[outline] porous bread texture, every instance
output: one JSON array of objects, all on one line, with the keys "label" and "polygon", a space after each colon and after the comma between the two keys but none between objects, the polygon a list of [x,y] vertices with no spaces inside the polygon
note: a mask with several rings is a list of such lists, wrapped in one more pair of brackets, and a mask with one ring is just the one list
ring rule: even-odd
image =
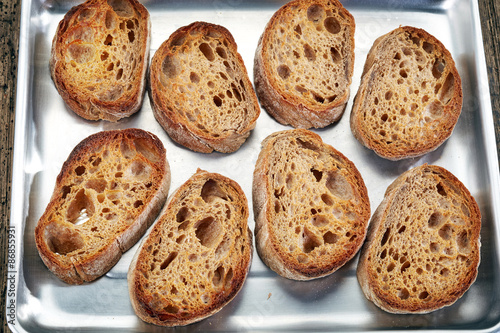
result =
[{"label": "porous bread texture", "polygon": [[477,203],[462,183],[452,174],[444,168],[426,164],[405,172],[388,187],[382,202],[371,219],[367,239],[361,251],[357,272],[358,280],[366,297],[383,310],[393,313],[427,313],[452,304],[464,294],[476,279],[480,256],[480,238],[481,216]]},{"label": "porous bread texture", "polygon": [[69,108],[84,119],[116,121],[137,112],[141,108],[146,85],[146,74],[149,58],[150,36],[151,24],[149,14],[146,8],[136,0],[90,0],[74,7],[66,14],[59,24],[52,43],[50,70],[52,78],[59,93]]},{"label": "porous bread texture", "polygon": [[195,22],[176,31],[156,51],[152,60],[150,72],[150,98],[155,117],[172,139],[178,143],[192,150],[205,153],[216,151],[227,153],[234,152],[243,144],[255,125],[260,113],[260,107],[252,85],[249,79],[243,60],[237,50],[237,45],[229,31],[221,26],[203,22]]},{"label": "porous bread texture", "polygon": [[166,152],[160,140],[151,133],[137,129],[126,129],[100,132],[85,139],[75,147],[62,167],[51,198],[35,229],[35,238],[38,251],[44,263],[54,274],[67,283],[78,284],[94,280],[107,272],[120,258],[122,254],[138,241],[158,214],[167,197],[170,184],[170,171],[166,156]]},{"label": "porous bread texture", "polygon": [[360,174],[353,163],[332,147],[322,142],[321,137],[314,133],[303,129],[297,129],[274,133],[264,140],[256,165],[253,177],[253,203],[256,226],[255,231],[257,251],[264,263],[283,277],[296,280],[308,280],[325,276],[332,273],[354,257],[364,241],[370,214],[370,205],[367,190]]},{"label": "porous bread texture", "polygon": [[348,102],[354,63],[354,42],[355,22],[353,16],[336,0],[297,0],[290,2],[279,9],[273,16],[267,25],[259,41],[254,60],[254,81],[257,94],[262,105],[270,115],[283,125],[290,125],[297,128],[322,128],[340,119]]},{"label": "porous bread texture", "polygon": [[247,223],[249,213],[247,201],[243,191],[235,181],[216,173],[209,173],[200,169],[171,196],[154,227],[137,252],[130,266],[128,274],[128,283],[131,302],[137,315],[144,321],[163,326],[181,326],[196,322],[214,314],[220,310],[233,299],[242,287],[250,268],[252,253],[252,236]]},{"label": "porous bread texture", "polygon": [[461,79],[451,55],[442,43],[424,30],[406,26],[394,30],[378,38],[374,43],[367,57],[358,92],[355,98],[350,120],[352,133],[362,144],[384,158],[391,160],[398,160],[422,155],[436,149],[451,135],[460,115],[462,106],[462,96]]}]

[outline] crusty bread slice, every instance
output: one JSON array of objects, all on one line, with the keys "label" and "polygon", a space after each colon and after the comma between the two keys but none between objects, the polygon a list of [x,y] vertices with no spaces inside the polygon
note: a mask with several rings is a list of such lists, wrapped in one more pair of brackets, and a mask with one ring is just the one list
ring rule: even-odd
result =
[{"label": "crusty bread slice", "polygon": [[462,296],[476,279],[480,257],[480,239],[481,215],[477,204],[467,189],[453,174],[441,167],[425,164],[405,172],[388,187],[383,200],[371,219],[366,242],[362,248],[357,271],[358,280],[366,297],[383,310],[393,313],[427,313],[452,304]]},{"label": "crusty bread slice", "polygon": [[462,96],[461,79],[450,53],[441,42],[424,30],[407,26],[398,28],[378,38],[374,43],[367,57],[363,72],[359,89],[355,98],[350,120],[352,133],[365,146],[386,159],[395,160],[419,156],[436,149],[451,135],[460,115],[462,106]]},{"label": "crusty bread slice", "polygon": [[90,136],[77,145],[66,160],[57,179],[53,194],[45,211],[39,220],[35,230],[35,238],[38,251],[43,261],[52,272],[65,282],[75,284],[91,281],[106,273],[119,259],[124,252],[137,242],[158,214],[167,197],[170,184],[170,172],[165,150],[160,140],[151,133],[137,129],[126,129],[100,132]]},{"label": "crusty bread slice", "polygon": [[321,137],[314,133],[304,129],[297,129],[274,133],[265,139],[255,167],[253,185],[253,204],[254,208],[256,245],[258,253],[265,264],[283,277],[298,280],[308,280],[325,276],[332,273],[354,257],[364,241],[370,214],[370,205],[367,190],[360,174],[353,163],[332,147],[322,142]]},{"label": "crusty bread slice", "polygon": [[242,59],[237,50],[237,45],[230,32],[222,26],[203,22],[195,22],[175,31],[160,47],[155,53],[151,63],[150,74],[150,98],[155,117],[173,140],[194,151],[209,153],[214,150],[225,153],[234,152],[243,144],[253,128],[260,113],[260,107]]},{"label": "crusty bread slice", "polygon": [[50,62],[50,70],[52,78],[59,93],[69,108],[82,117],[89,120],[103,119],[113,121],[129,116],[138,111],[142,104],[146,83],[146,73],[149,59],[150,35],[151,26],[149,14],[146,8],[136,0],[88,0],[70,10],[60,22],[53,40]]},{"label": "crusty bread slice", "polygon": [[353,16],[336,0],[295,0],[281,7],[273,16],[267,25],[259,41],[254,62],[254,81],[257,94],[262,105],[270,115],[282,124],[299,128],[324,127],[340,119],[348,102],[354,63],[354,42],[355,22]]},{"label": "crusty bread slice", "polygon": [[135,255],[128,272],[128,283],[131,302],[137,315],[144,321],[163,326],[181,326],[196,322],[214,314],[220,310],[233,299],[242,287],[250,268],[252,253],[252,235],[248,225],[248,204],[245,194],[235,181],[216,173],[210,173],[198,169],[196,173],[171,195],[157,222]]}]

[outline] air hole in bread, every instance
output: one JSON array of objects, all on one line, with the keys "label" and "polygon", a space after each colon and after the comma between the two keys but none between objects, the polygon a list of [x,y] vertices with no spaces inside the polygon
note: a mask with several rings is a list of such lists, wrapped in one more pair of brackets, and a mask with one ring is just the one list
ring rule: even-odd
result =
[{"label": "air hole in bread", "polygon": [[302,249],[304,253],[309,253],[312,251],[316,248],[322,245],[322,243],[321,238],[320,238],[306,227],[304,227],[301,237],[301,243]]},{"label": "air hole in bread", "polygon": [[385,98],[386,100],[390,100],[392,98],[393,94],[393,92],[391,91],[387,91],[385,94]]},{"label": "air hole in bread", "polygon": [[410,267],[410,263],[409,261],[405,261],[401,267],[401,273],[403,273]]},{"label": "air hole in bread", "polygon": [[87,8],[83,9],[78,17],[78,21],[82,21],[87,20],[94,16],[95,12],[96,11],[92,8]]},{"label": "air hole in bread", "polygon": [[178,255],[178,253],[176,252],[171,252],[167,257],[162,263],[160,266],[160,269],[163,270],[167,268]]},{"label": "air hole in bread", "polygon": [[211,47],[208,43],[201,43],[199,46],[200,51],[201,51],[205,58],[211,62],[215,60],[215,56],[213,51]]},{"label": "air hole in bread", "polygon": [[434,49],[434,45],[428,42],[424,41],[422,47],[426,53],[430,54],[432,53]]},{"label": "air hole in bread", "polygon": [[442,183],[440,182],[436,185],[436,189],[439,195],[440,194],[442,196],[446,197],[447,195],[446,191]]},{"label": "air hole in bread", "polygon": [[280,212],[281,208],[281,202],[280,204],[279,200],[275,200],[274,205],[274,210],[277,215]]},{"label": "air hole in bread", "polygon": [[327,217],[323,215],[316,215],[311,218],[311,224],[314,226],[318,228],[321,228],[327,226],[329,223],[329,221]]},{"label": "air hole in bread", "polygon": [[319,182],[321,181],[323,174],[324,173],[320,171],[313,168],[311,168],[311,171],[316,181]]},{"label": "air hole in bread", "polygon": [[223,266],[219,266],[214,272],[213,275],[212,282],[214,286],[216,288],[221,286],[224,276],[224,268]]},{"label": "air hole in bread", "polygon": [[223,192],[219,185],[215,180],[209,179],[210,180],[206,181],[202,188],[200,196],[206,203],[210,203],[213,202],[217,197],[226,201],[229,199],[228,198],[227,194]]},{"label": "air hole in bread", "polygon": [[433,65],[432,72],[433,75],[435,79],[439,79],[442,75],[444,71],[445,67],[445,63],[443,59],[436,59]]},{"label": "air hole in bread", "polygon": [[227,59],[227,54],[224,48],[220,47],[216,47],[216,52],[219,56],[220,57],[224,59]]},{"label": "air hole in bread", "polygon": [[223,102],[221,98],[218,96],[214,96],[213,99],[214,104],[218,107],[220,107],[221,106]]},{"label": "air hole in bread", "polygon": [[69,55],[78,63],[82,64],[91,61],[94,56],[95,50],[94,46],[75,43],[76,44],[71,44],[68,48]]},{"label": "air hole in bread", "polygon": [[304,87],[300,85],[297,85],[294,87],[296,91],[302,94],[306,93],[308,90],[304,88]]},{"label": "air hole in bread", "polygon": [[426,106],[424,116],[427,116],[433,119],[439,118],[442,117],[444,110],[444,106],[439,101],[435,100]]},{"label": "air hole in bread", "polygon": [[85,188],[94,190],[98,193],[102,193],[106,188],[107,184],[107,181],[106,180],[102,178],[97,178],[99,179],[92,179],[88,180],[85,184]]},{"label": "air hole in bread", "polygon": [[456,242],[458,247],[458,252],[463,253],[469,253],[470,251],[470,242],[468,233],[466,230],[462,230],[457,236]]},{"label": "air hole in bread", "polygon": [[387,272],[390,272],[394,270],[395,266],[396,265],[392,262],[390,262],[387,266]]},{"label": "air hole in bread", "polygon": [[380,254],[380,258],[383,259],[385,259],[387,255],[387,249],[384,249]]},{"label": "air hole in bread", "polygon": [[133,207],[137,209],[138,208],[144,204],[142,200],[138,200],[134,202]]},{"label": "air hole in bread", "polygon": [[400,290],[399,290],[397,295],[400,299],[404,300],[408,299],[410,295],[409,291],[405,288]]},{"label": "air hole in bread", "polygon": [[330,33],[334,34],[338,34],[341,30],[341,25],[338,20],[334,17],[327,17],[324,21],[324,25],[326,30]]},{"label": "air hole in bread", "polygon": [[188,218],[189,214],[189,209],[186,207],[181,207],[177,213],[176,216],[176,220],[178,223],[182,223],[183,222]]},{"label": "air hole in bread", "polygon": [[451,225],[447,224],[446,224],[441,228],[439,229],[438,234],[443,240],[447,240],[451,239],[453,232],[453,228]]},{"label": "air hole in bread", "polygon": [[296,37],[300,37],[301,34],[302,36],[302,29],[300,25],[301,24],[299,24],[295,26],[294,31],[299,35]]},{"label": "air hole in bread", "polygon": [[444,104],[447,105],[453,96],[454,90],[454,85],[455,79],[453,74],[449,73],[446,78],[442,88],[438,96],[439,100]]},{"label": "air hole in bread", "polygon": [[200,81],[200,76],[196,73],[195,72],[191,72],[189,77],[191,82],[195,84],[198,84]]},{"label": "air hole in bread", "polygon": [[447,277],[449,275],[450,271],[450,270],[446,268],[442,268],[444,269],[441,269],[440,274],[441,275],[444,277]]},{"label": "air hole in bread", "polygon": [[134,42],[135,38],[135,34],[133,30],[130,30],[128,33],[128,39],[130,43]]},{"label": "air hole in bread", "polygon": [[325,102],[325,98],[322,96],[314,92],[311,92],[311,93],[313,96],[314,100],[318,102],[319,103],[323,104]]},{"label": "air hole in bread", "polygon": [[340,237],[339,236],[335,234],[330,231],[327,231],[323,236],[323,240],[325,244],[336,244]]},{"label": "air hole in bread", "polygon": [[108,5],[112,7],[113,11],[119,16],[124,17],[129,17],[133,15],[134,11],[131,4],[127,1],[121,0],[108,0]]},{"label": "air hole in bread", "polygon": [[116,80],[120,80],[122,78],[123,74],[123,69],[121,68],[119,69],[118,70],[116,76]]},{"label": "air hole in bread", "polygon": [[322,194],[321,196],[321,200],[328,206],[332,206],[334,203],[335,202],[333,198],[328,194]]},{"label": "air hole in bread", "polygon": [[[166,77],[166,79],[171,79],[175,78],[178,74],[178,68],[179,68],[177,59],[173,56],[171,55],[167,55],[164,59],[162,63],[161,71]],[[165,86],[166,85],[166,81],[161,83]],[[161,81],[161,76],[160,79]]]},{"label": "air hole in bread", "polygon": [[108,34],[106,38],[105,37],[104,45],[108,46],[112,46],[113,38],[113,36],[109,34]]},{"label": "air hole in bread", "polygon": [[107,10],[105,16],[105,25],[106,29],[111,30],[115,28],[116,22],[115,13],[114,15],[113,11]]},{"label": "air hole in bread", "polygon": [[123,93],[123,87],[120,85],[115,85],[97,96],[102,101],[113,101],[119,98]]},{"label": "air hole in bread", "polygon": [[233,93],[233,94],[236,98],[239,101],[237,102],[241,102],[242,100],[242,95],[240,93],[239,88],[238,90],[236,86],[233,82],[231,85]]},{"label": "air hole in bread", "polygon": [[95,209],[92,201],[86,194],[84,189],[81,189],[75,196],[71,202],[67,210],[66,215],[67,220],[72,223],[76,223],[79,217],[84,214],[88,217],[91,217],[94,213]]},{"label": "air hole in bread", "polygon": [[169,304],[169,305],[163,308],[165,312],[172,314],[177,314],[179,311],[179,307],[175,305]]},{"label": "air hole in bread", "polygon": [[81,249],[85,244],[82,236],[75,230],[66,226],[56,222],[52,222],[45,227],[44,233],[44,237],[49,249],[54,253],[62,255],[65,255],[71,252]]},{"label": "air hole in bread", "polygon": [[306,255],[302,253],[297,256],[297,261],[302,264],[304,264],[308,262],[309,261],[309,257]]},{"label": "air hole in bread", "polygon": [[280,65],[279,67],[278,65],[277,71],[278,75],[284,80],[289,79],[287,78],[291,75],[291,71],[290,68],[286,65]]},{"label": "air hole in bread", "polygon": [[215,246],[221,236],[222,228],[217,220],[213,216],[209,216],[195,223],[194,227],[196,236],[200,242],[202,246],[208,247],[210,248]]},{"label": "air hole in bread", "polygon": [[316,60],[316,53],[312,47],[308,44],[303,44],[304,54],[307,60],[312,62]]},{"label": "air hole in bread", "polygon": [[387,228],[381,240],[381,246],[384,246],[387,242],[390,235],[391,229],[389,228]]},{"label": "air hole in bread", "polygon": [[106,69],[108,71],[112,71],[114,68],[114,63],[110,63],[110,65],[109,63]]},{"label": "air hole in bread", "polygon": [[224,288],[228,290],[232,287],[231,286],[233,275],[233,271],[231,267],[230,267],[227,272],[224,279]]},{"label": "air hole in bread", "polygon": [[407,78],[408,76],[407,71],[403,69],[399,71],[399,73],[402,78]]},{"label": "air hole in bread", "polygon": [[66,199],[67,195],[71,192],[71,187],[73,186],[69,185],[71,186],[63,186],[61,189],[62,195],[62,199]]},{"label": "air hole in bread", "polygon": [[310,6],[307,10],[307,17],[309,21],[317,22],[320,20],[322,20],[325,15],[325,11],[323,7],[315,4],[315,5]]},{"label": "air hole in bread", "polygon": [[404,47],[403,49],[402,47],[403,54],[407,56],[410,56],[412,53],[411,49],[406,47]]},{"label": "air hole in bread", "polygon": [[412,43],[419,47],[420,45],[420,38],[416,36],[412,36],[414,37],[411,37],[411,41],[414,42]]},{"label": "air hole in bread", "polygon": [[335,196],[344,200],[349,200],[353,198],[354,194],[351,186],[346,178],[338,172],[334,171],[329,171],[327,177],[325,184],[328,190]]},{"label": "air hole in bread", "polygon": [[331,47],[330,49],[330,53],[332,58],[332,60],[335,64],[339,64],[341,62],[342,58],[341,54],[340,53],[335,47]]},{"label": "air hole in bread", "polygon": [[437,228],[440,226],[444,219],[444,216],[439,212],[433,212],[429,218],[428,222],[428,226],[431,228]]},{"label": "air hole in bread", "polygon": [[151,145],[150,143],[151,142],[146,139],[137,138],[133,141],[136,151],[142,155],[147,159],[155,164],[159,162],[161,158],[158,151],[156,147]]},{"label": "air hole in bread", "polygon": [[225,256],[229,251],[231,247],[231,242],[225,239],[218,245],[218,246],[215,251],[215,255],[217,259],[219,259]]}]

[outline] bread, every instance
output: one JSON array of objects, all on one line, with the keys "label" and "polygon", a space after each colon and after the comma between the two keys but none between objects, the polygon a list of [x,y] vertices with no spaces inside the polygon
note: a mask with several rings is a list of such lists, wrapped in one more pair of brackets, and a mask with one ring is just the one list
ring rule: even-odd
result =
[{"label": "bread", "polygon": [[99,132],[86,138],[75,147],[63,165],[50,200],[35,229],[36,245],[41,258],[45,264],[54,274],[67,283],[78,284],[94,280],[106,273],[120,259],[121,255],[139,240],[159,212],[166,199],[170,183],[170,172],[165,150],[160,140],[151,133],[137,129],[125,129]]},{"label": "bread", "polygon": [[50,61],[50,72],[56,88],[68,107],[81,117],[90,120],[104,119],[110,121],[116,121],[137,112],[141,108],[146,85],[146,74],[149,58],[151,21],[147,9],[136,0],[88,0],[70,10],[60,22],[53,40]]},{"label": "bread", "polygon": [[383,310],[393,313],[427,313],[452,304],[464,294],[475,280],[480,260],[480,239],[481,215],[477,204],[467,189],[453,174],[441,167],[425,164],[405,172],[388,187],[383,200],[371,219],[367,239],[362,249],[357,270],[358,280],[366,297]]},{"label": "bread", "polygon": [[354,63],[354,42],[355,22],[353,16],[336,0],[295,0],[281,7],[270,19],[259,41],[254,60],[254,81],[257,94],[262,105],[270,115],[283,125],[290,125],[296,128],[322,128],[340,119],[348,102]]},{"label": "bread", "polygon": [[398,160],[422,155],[436,149],[451,135],[460,115],[462,106],[462,96],[461,79],[451,55],[442,43],[424,30],[411,27],[400,27],[377,39],[368,54],[364,68],[359,89],[355,98],[350,119],[352,132],[359,142],[382,157],[391,160]]},{"label": "bread", "polygon": [[217,173],[210,173],[198,169],[196,173],[171,195],[157,222],[134,256],[127,277],[131,302],[137,315],[146,322],[164,326],[181,326],[199,321],[217,312],[233,299],[242,287],[250,268],[252,252],[252,236],[247,223],[249,212],[245,194],[236,182]]},{"label": "bread", "polygon": [[353,163],[332,147],[322,142],[321,137],[303,128],[273,133],[263,141],[261,151],[257,160],[253,178],[253,201],[257,252],[265,264],[283,277],[296,280],[308,280],[325,276],[332,273],[354,257],[364,241],[370,214],[370,205],[367,190],[360,174]]},{"label": "bread", "polygon": [[260,113],[260,107],[242,59],[238,52],[236,43],[229,31],[225,27],[203,22],[195,22],[176,31],[155,51],[150,70],[150,98],[155,117],[171,138],[178,143],[194,151],[208,153],[215,151],[227,153],[234,152],[243,144],[253,128]]}]

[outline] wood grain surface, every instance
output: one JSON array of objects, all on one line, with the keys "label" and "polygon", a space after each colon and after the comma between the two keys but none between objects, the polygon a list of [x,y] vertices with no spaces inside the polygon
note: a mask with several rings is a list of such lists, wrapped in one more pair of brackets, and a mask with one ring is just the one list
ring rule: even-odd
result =
[{"label": "wood grain surface", "polygon": [[[5,300],[7,288],[7,268],[6,264],[7,258],[7,228],[9,223],[12,167],[16,86],[17,61],[19,38],[21,0],[0,1],[0,122],[0,220],[2,232],[0,232],[0,248],[3,254],[0,258],[0,309],[1,331],[8,332]],[[500,156],[500,28],[500,0],[489,1],[485,0],[479,0],[480,15],[491,96],[492,109],[494,114],[497,147]]]}]

